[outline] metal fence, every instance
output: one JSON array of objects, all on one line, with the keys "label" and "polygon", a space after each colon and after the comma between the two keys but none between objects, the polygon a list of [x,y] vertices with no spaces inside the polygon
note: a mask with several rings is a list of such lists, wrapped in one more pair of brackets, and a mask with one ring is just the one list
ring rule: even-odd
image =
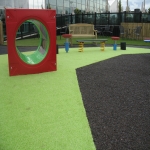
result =
[{"label": "metal fence", "polygon": [[119,25],[123,22],[136,23],[146,23],[150,22],[150,14],[146,13],[140,13],[142,12],[136,13],[130,13],[125,12],[121,13],[102,13],[84,14],[79,14],[61,15],[57,15],[57,23],[56,21],[57,27],[60,27],[68,25],[66,24],[81,23],[88,23],[96,25]]},{"label": "metal fence", "polygon": [[84,14],[85,13],[80,14],[58,15],[56,21],[57,19],[56,26],[57,24],[57,29],[61,29],[56,31],[58,36],[61,32],[61,31],[65,30],[65,26],[66,28],[68,24],[81,23],[85,23],[94,24],[94,25],[97,29],[97,26],[102,26],[109,25],[114,27],[113,31],[113,35],[115,36],[119,36],[120,35],[119,30],[119,24],[120,26],[122,22],[135,23],[149,23],[150,21],[150,14],[146,13],[140,13],[142,12],[134,13],[136,12],[132,13],[123,12],[119,13],[102,13]]},{"label": "metal fence", "polygon": [[[81,14],[77,14],[61,15],[57,14],[56,19],[56,25],[58,30],[56,30],[57,35],[61,34],[59,29],[68,25],[68,24],[81,23],[85,23],[94,24],[95,26],[108,25],[112,25],[117,26],[121,24],[122,22],[135,23],[150,23],[150,14],[146,13],[140,13],[142,12],[134,13],[120,12],[122,13],[99,13],[87,14],[83,13]],[[23,25],[20,26],[20,29],[18,29],[18,33],[17,34],[22,36],[22,34],[29,34],[34,32],[33,25],[29,25],[31,24],[27,22],[24,22]],[[4,39],[6,39],[6,29],[5,20],[1,20],[3,21],[3,27]],[[118,35],[120,33],[115,32],[114,35]],[[115,30],[118,31],[118,29]]]}]

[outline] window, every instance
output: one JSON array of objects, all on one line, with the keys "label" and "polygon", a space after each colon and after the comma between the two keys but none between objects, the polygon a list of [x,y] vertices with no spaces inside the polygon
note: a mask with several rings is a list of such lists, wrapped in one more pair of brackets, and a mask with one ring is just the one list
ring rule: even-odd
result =
[{"label": "window", "polygon": [[82,0],[82,4],[85,4],[86,0]]},{"label": "window", "polygon": [[[56,0],[46,0],[46,4],[50,3],[48,4],[52,5],[56,5]],[[61,1],[62,0],[60,0],[60,1]]]},{"label": "window", "polygon": [[53,9],[56,9],[56,5],[51,5],[52,10]]},{"label": "window", "polygon": [[93,12],[93,7],[90,7],[90,12]]},{"label": "window", "polygon": [[63,6],[63,0],[58,0],[57,2],[57,6]]},{"label": "window", "polygon": [[69,1],[68,0],[64,0],[64,7],[69,7]]},{"label": "window", "polygon": [[77,7],[80,11],[81,9],[81,3],[77,3]]},{"label": "window", "polygon": [[63,14],[63,7],[57,7],[57,14]]},{"label": "window", "polygon": [[72,2],[71,1],[70,6],[72,9],[72,10],[76,9],[76,3]]},{"label": "window", "polygon": [[82,12],[85,11],[85,5],[82,5]]},{"label": "window", "polygon": [[69,14],[69,7],[64,7],[65,14]]}]

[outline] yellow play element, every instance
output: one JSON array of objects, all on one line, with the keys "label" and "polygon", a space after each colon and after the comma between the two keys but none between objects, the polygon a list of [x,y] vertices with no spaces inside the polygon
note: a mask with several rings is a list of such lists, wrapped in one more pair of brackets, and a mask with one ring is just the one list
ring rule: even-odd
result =
[{"label": "yellow play element", "polygon": [[83,52],[84,44],[86,42],[97,42],[95,43],[100,42],[100,50],[103,51],[105,50],[105,42],[108,40],[106,39],[84,39],[80,40],[77,40],[77,41],[79,44],[79,52]]},{"label": "yellow play element", "polygon": [[100,43],[101,51],[103,51],[105,50],[105,42],[102,42]]},{"label": "yellow play element", "polygon": [[79,42],[79,52],[83,52],[84,44],[84,42]]}]

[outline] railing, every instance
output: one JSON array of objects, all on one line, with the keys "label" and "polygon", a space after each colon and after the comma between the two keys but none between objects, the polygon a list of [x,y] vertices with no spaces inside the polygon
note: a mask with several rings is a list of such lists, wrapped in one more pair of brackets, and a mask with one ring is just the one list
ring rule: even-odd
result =
[{"label": "railing", "polygon": [[61,15],[57,15],[57,23],[56,21],[57,27],[61,27],[67,25],[67,24],[80,23],[90,23],[96,25],[119,25],[123,22],[138,23],[150,23],[150,14],[146,13],[130,13],[125,12],[121,13],[102,13],[84,14],[77,14]]},{"label": "railing", "polygon": [[[119,24],[120,26],[122,22],[129,23],[150,23],[150,14],[144,13],[130,13],[124,12],[122,13],[102,13],[84,14],[77,14],[61,15],[57,15],[57,21],[56,23],[57,27],[62,28],[65,30],[63,27],[65,27],[69,24],[78,23],[87,23],[94,24],[95,27],[99,26],[103,26],[107,25],[114,26],[113,35],[115,36],[119,36]],[[57,34],[61,33],[59,32],[61,31],[57,31]]]},{"label": "railing", "polygon": [[[96,26],[109,25],[113,25],[117,26],[121,24],[122,22],[135,23],[150,23],[150,14],[146,13],[140,13],[142,12],[136,13],[132,13],[122,12],[120,13],[99,13],[87,14],[83,13],[81,14],[77,14],[61,15],[57,14],[56,21],[56,25],[58,28],[59,29],[68,25],[68,24],[79,23],[88,23],[93,24]],[[22,28],[18,30],[18,35],[26,34],[30,33],[29,34],[34,32],[32,26],[33,25],[28,24],[25,22]],[[3,21],[3,29],[4,37],[6,37],[6,30],[5,21]],[[59,31],[58,30],[57,35],[61,32]],[[120,33],[116,33],[113,35],[117,35]],[[117,28],[116,30],[118,30]]]}]

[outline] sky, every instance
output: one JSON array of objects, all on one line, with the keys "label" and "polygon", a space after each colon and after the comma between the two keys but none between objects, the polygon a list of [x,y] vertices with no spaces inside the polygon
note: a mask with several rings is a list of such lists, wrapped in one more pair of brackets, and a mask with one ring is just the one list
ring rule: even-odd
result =
[{"label": "sky", "polygon": [[[128,0],[128,4],[131,11],[135,11],[133,10],[138,8],[139,9],[141,9],[142,3],[143,2],[144,4],[144,0]],[[127,4],[127,0],[121,0],[121,3],[123,7],[123,11],[125,11]],[[150,0],[145,0],[145,9],[146,9],[150,8]],[[115,0],[108,0],[110,6]]]}]

